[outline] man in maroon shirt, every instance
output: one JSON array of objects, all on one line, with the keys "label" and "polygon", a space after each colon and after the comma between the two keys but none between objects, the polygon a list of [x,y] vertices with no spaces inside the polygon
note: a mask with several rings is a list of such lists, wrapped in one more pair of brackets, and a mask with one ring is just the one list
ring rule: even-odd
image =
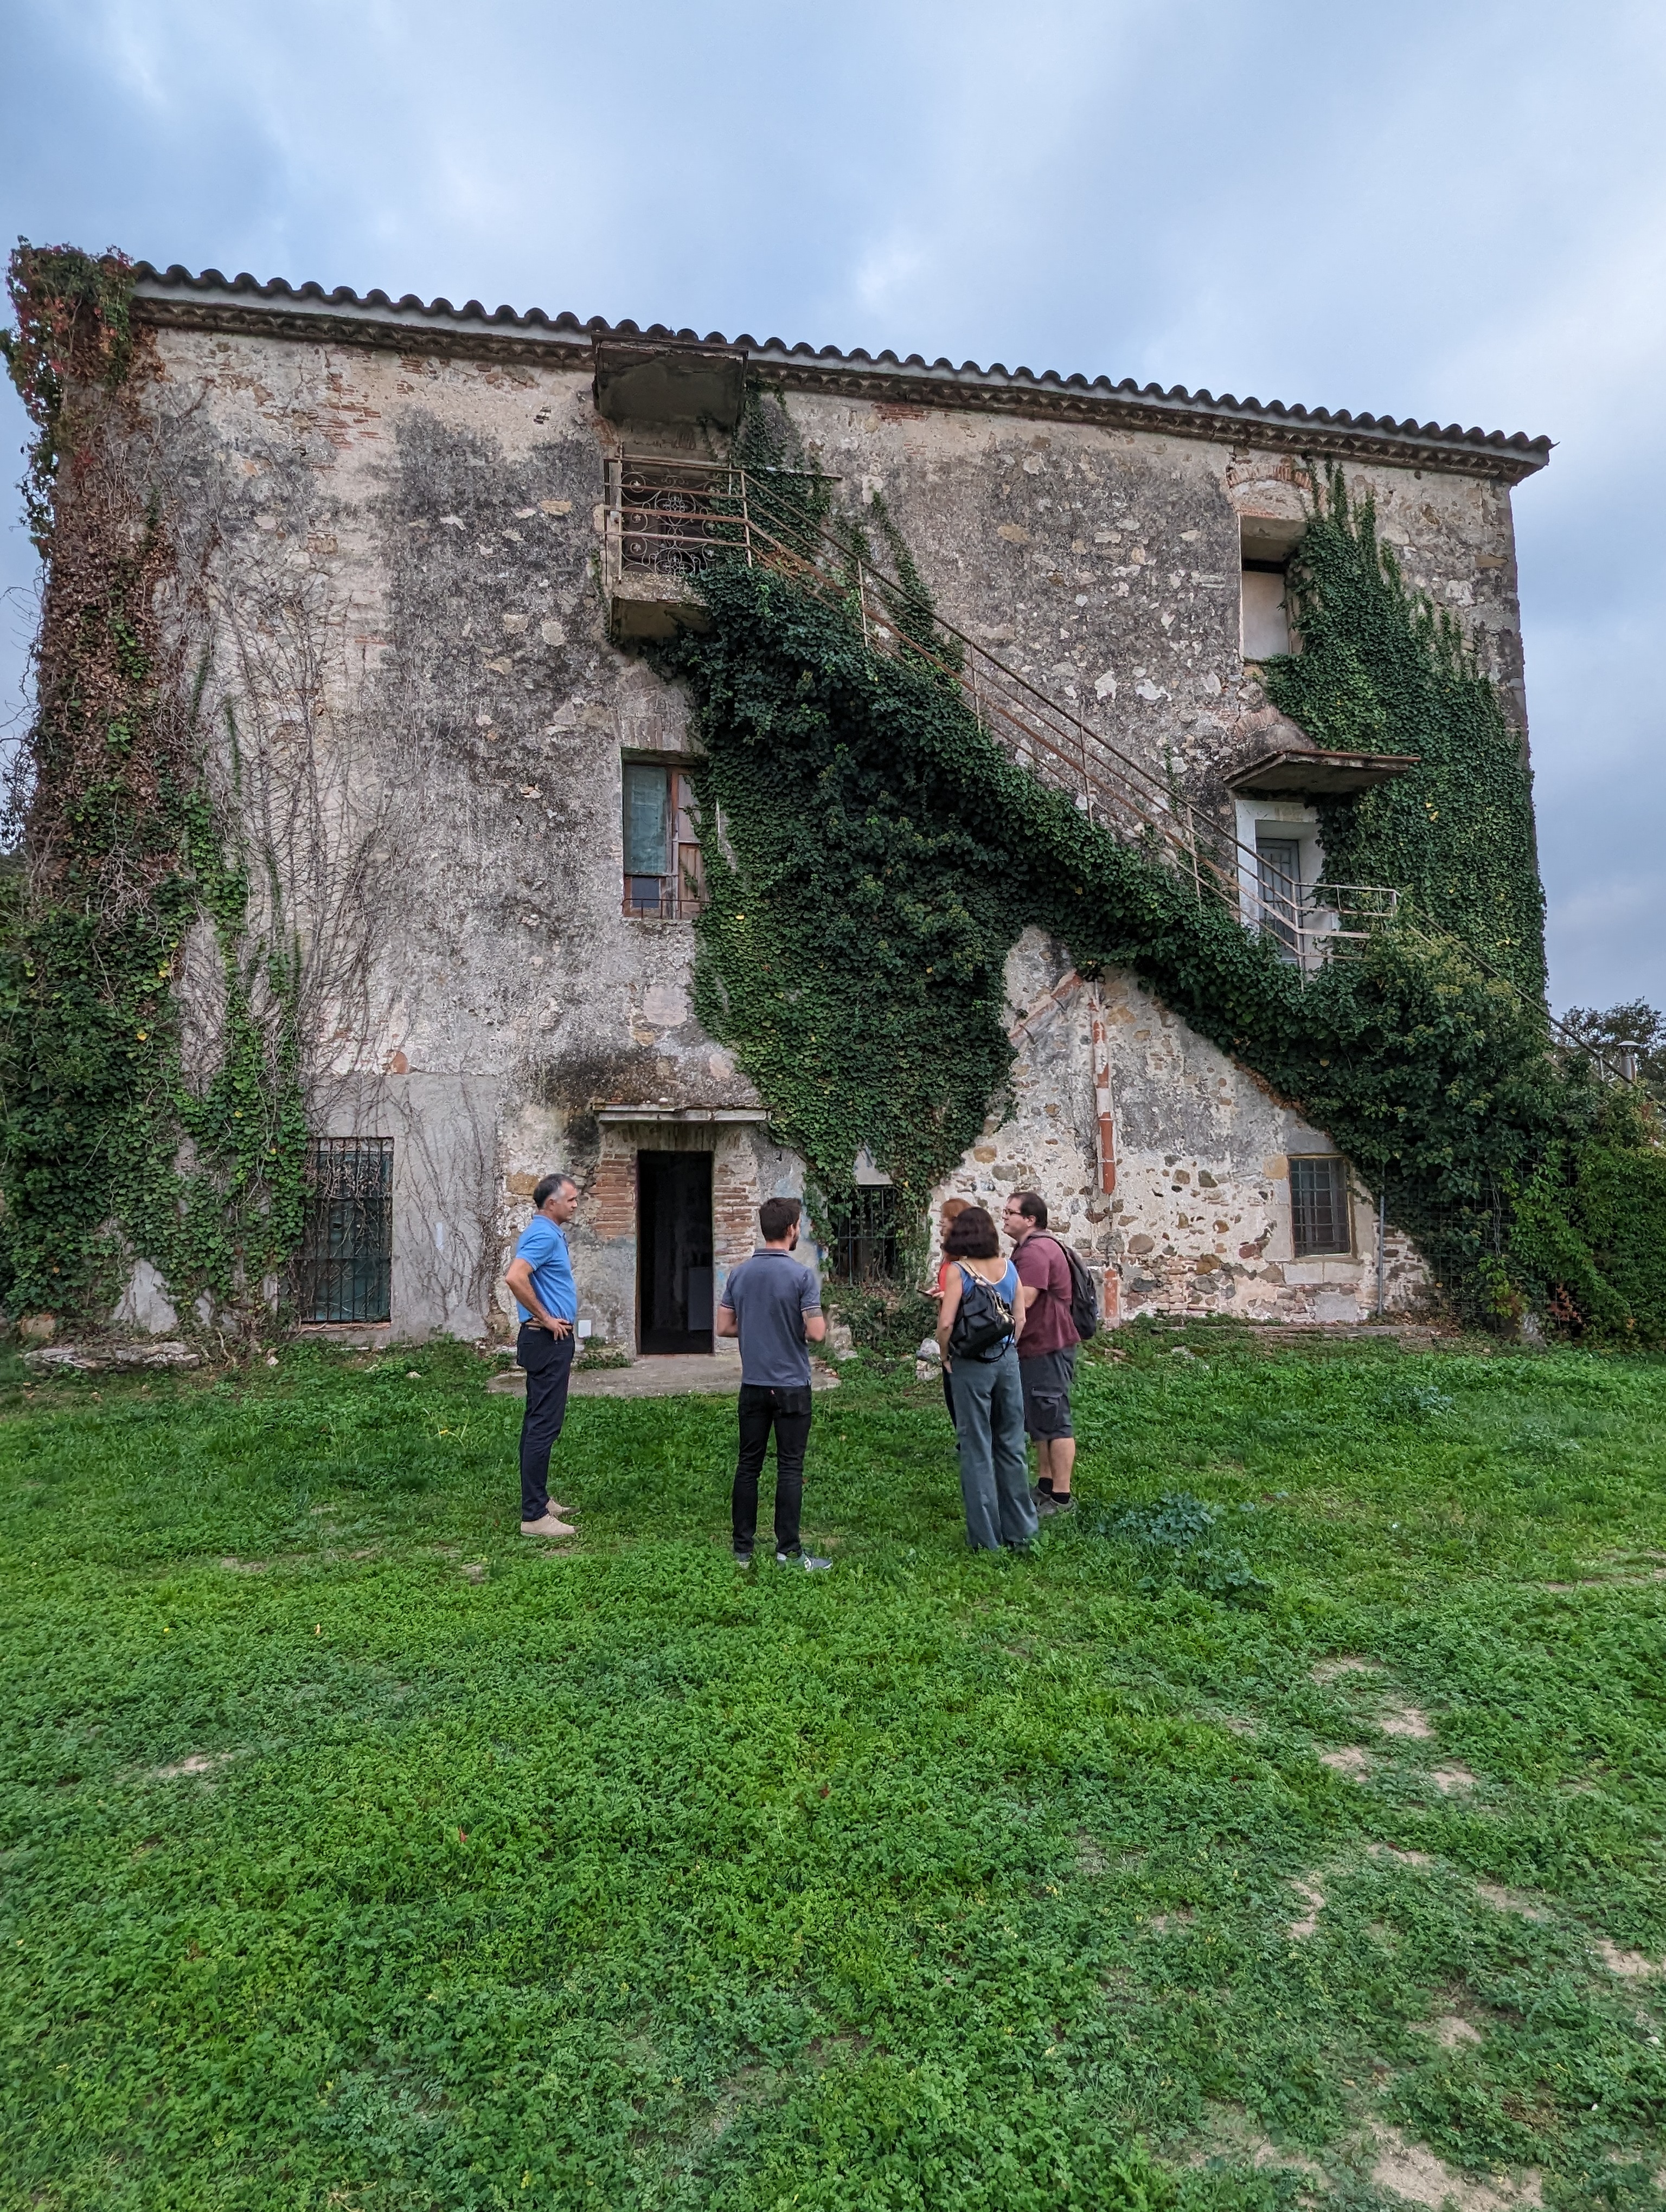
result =
[{"label": "man in maroon shirt", "polygon": [[1048,1231],[1047,1204],[1036,1192],[1018,1191],[1011,1195],[1003,1212],[1003,1229],[1013,1243],[1012,1261],[1018,1276],[1026,1318],[1018,1345],[1025,1431],[1037,1444],[1038,1480],[1035,1501],[1041,1515],[1072,1510],[1071,1486],[1075,1451],[1070,1401],[1079,1334],[1072,1320],[1072,1273],[1061,1247]]}]

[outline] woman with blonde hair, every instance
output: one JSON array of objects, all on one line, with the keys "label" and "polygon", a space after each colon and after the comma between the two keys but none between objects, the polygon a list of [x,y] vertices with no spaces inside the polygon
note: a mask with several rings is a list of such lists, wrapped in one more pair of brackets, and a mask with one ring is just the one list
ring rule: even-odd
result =
[{"label": "woman with blonde hair", "polygon": [[951,1224],[945,1243],[946,1273],[936,1334],[946,1372],[952,1367],[952,1406],[958,1443],[962,1493],[969,1544],[975,1549],[1028,1549],[1039,1524],[1028,1484],[1022,1395],[1016,1345],[1023,1328],[1024,1311],[1016,1269],[1001,1255],[995,1223],[984,1208],[969,1205]]}]

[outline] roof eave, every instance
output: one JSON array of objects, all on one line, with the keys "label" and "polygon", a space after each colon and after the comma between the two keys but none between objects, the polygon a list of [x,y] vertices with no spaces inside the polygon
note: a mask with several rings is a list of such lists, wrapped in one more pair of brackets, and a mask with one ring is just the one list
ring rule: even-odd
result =
[{"label": "roof eave", "polygon": [[1547,465],[1551,440],[1391,420],[1134,383],[937,361],[765,342],[590,319],[435,301],[302,286],[173,268],[164,272],[142,263],[136,270],[135,314],[149,325],[388,348],[409,353],[441,352],[589,368],[597,340],[648,340],[743,353],[779,385],[859,398],[1012,414],[1199,438],[1250,449],[1343,458],[1485,477],[1512,485]]}]

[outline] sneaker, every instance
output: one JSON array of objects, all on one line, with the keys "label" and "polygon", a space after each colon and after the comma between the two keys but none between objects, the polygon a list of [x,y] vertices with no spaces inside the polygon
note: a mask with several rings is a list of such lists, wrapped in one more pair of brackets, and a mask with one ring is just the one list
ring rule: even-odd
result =
[{"label": "sneaker", "polygon": [[776,1565],[785,1566],[795,1566],[808,1573],[830,1570],[833,1563],[831,1559],[805,1553],[788,1553],[778,1550],[775,1554]]},{"label": "sneaker", "polygon": [[520,1533],[525,1536],[559,1540],[569,1539],[578,1533],[575,1528],[560,1520],[552,1514],[547,1514],[538,1521],[520,1522]]},{"label": "sneaker", "polygon": [[1051,1498],[1051,1510],[1055,1516],[1070,1514],[1074,1509],[1074,1498],[1072,1493],[1067,1492],[1061,1496],[1055,1492]]},{"label": "sneaker", "polygon": [[751,1549],[744,1550],[736,1549],[732,1555],[737,1566],[743,1569],[750,1568],[753,1565],[754,1554]]},{"label": "sneaker", "polygon": [[1051,1491],[1043,1491],[1037,1488],[1032,1491],[1031,1500],[1038,1517],[1048,1517],[1061,1509]]}]

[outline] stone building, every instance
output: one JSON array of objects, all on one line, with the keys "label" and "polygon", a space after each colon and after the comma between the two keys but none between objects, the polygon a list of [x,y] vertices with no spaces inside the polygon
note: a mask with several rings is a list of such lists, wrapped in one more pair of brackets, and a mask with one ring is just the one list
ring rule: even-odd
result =
[{"label": "stone building", "polygon": [[[713,1297],[751,1243],[757,1201],[801,1187],[802,1164],[772,1138],[768,1107],[690,1011],[699,861],[686,771],[695,754],[685,697],[653,672],[632,642],[690,615],[681,575],[632,556],[631,486],[676,484],[676,463],[721,461],[750,379],[763,379],[847,504],[880,491],[942,612],[1000,671],[1231,830],[1240,848],[1247,923],[1287,934],[1292,957],[1318,957],[1310,890],[1323,872],[1314,797],[1365,783],[1383,765],[1322,757],[1266,704],[1256,662],[1286,644],[1282,569],[1303,529],[1302,457],[1341,460],[1352,484],[1370,487],[1409,578],[1472,624],[1526,742],[1510,488],[1547,460],[1547,441],[1098,381],[667,332],[208,276],[141,270],[136,306],[148,367],[137,389],[161,463],[198,533],[213,643],[212,690],[237,725],[247,829],[302,936],[319,1192],[303,1312],[319,1324],[471,1336],[507,1325],[501,1270],[539,1172],[568,1164],[584,1186],[574,1247],[584,1316],[597,1339],[639,1351],[710,1349]],[[1408,1294],[1416,1255],[1377,1250],[1372,1211],[1327,1139],[1123,975],[1082,982],[1055,946],[1031,932],[1008,960],[1014,1102],[946,1186],[988,1200],[1033,1183],[1104,1279],[1110,1312],[1215,1310],[1317,1322],[1356,1317]],[[853,1131],[851,1246],[828,1264],[884,1265],[888,1188]]]}]

